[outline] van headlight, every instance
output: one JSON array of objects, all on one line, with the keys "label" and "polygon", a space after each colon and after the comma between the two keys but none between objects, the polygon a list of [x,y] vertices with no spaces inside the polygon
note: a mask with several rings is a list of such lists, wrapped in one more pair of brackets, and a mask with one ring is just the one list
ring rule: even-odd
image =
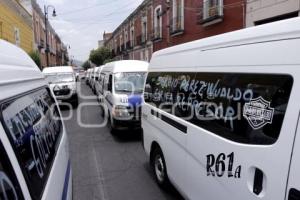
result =
[{"label": "van headlight", "polygon": [[130,117],[130,115],[129,111],[126,106],[117,105],[117,107],[116,105],[113,109],[113,112],[112,113],[114,117],[119,117],[121,118],[126,117]]}]

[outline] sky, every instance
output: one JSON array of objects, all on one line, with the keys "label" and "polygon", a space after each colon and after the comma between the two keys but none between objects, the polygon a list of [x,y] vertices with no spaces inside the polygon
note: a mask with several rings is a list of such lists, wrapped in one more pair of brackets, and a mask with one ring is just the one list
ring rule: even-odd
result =
[{"label": "sky", "polygon": [[57,15],[56,17],[51,17],[52,9],[49,7],[49,20],[52,26],[65,44],[70,46],[69,53],[69,58],[77,60],[84,61],[88,59],[90,51],[97,48],[99,39],[100,41],[104,32],[111,32],[121,24],[129,15],[132,12],[141,4],[143,0],[37,0],[43,11],[44,5],[51,5],[55,7]]}]

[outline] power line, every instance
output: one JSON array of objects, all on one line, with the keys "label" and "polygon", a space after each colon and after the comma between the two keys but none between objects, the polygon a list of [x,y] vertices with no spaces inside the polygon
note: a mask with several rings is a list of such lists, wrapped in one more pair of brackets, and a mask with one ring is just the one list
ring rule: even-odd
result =
[{"label": "power line", "polygon": [[[129,3],[121,7],[116,8],[115,10],[105,15],[101,16],[101,18],[106,17],[108,17],[115,14],[122,13],[126,11],[131,10],[131,7],[129,10],[128,7],[134,2],[129,2]],[[75,21],[82,20],[82,17],[78,18],[74,18],[68,19],[63,19],[66,21],[73,21],[73,20]],[[90,18],[99,17],[97,16],[91,16],[93,17],[88,17]],[[125,11],[124,8],[127,8]]]},{"label": "power line", "polygon": [[94,5],[83,8],[82,8],[75,10],[70,11],[61,13],[58,14],[61,15],[68,15],[70,14],[79,12],[84,11],[90,9],[92,9],[99,6],[104,6],[112,4],[110,3],[114,3],[120,0],[114,0],[116,1],[111,1],[107,3],[94,4]]}]

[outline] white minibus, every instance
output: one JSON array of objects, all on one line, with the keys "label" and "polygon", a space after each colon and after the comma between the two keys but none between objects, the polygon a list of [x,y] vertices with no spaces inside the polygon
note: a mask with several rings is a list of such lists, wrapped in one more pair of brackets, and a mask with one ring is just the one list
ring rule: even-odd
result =
[{"label": "white minibus", "polygon": [[89,85],[90,74],[91,72],[91,68],[89,68],[88,70],[87,68],[85,80],[87,85]]},{"label": "white minibus", "polygon": [[202,200],[216,200],[220,199],[241,200],[291,200],[300,199],[300,92],[300,18],[287,20],[228,33],[191,42],[165,49],[155,53],[150,62],[145,88],[144,104],[142,110],[143,146],[153,168],[156,180],[160,186],[167,187],[171,182],[186,199]]},{"label": "white minibus", "polygon": [[99,70],[102,68],[98,67],[95,67],[93,71],[93,75],[92,76],[93,78],[91,80],[91,88],[94,94],[96,94],[96,82],[98,81],[99,77],[98,78],[99,72]]},{"label": "white minibus", "polygon": [[142,98],[144,83],[146,74],[148,67],[148,63],[143,61],[129,60],[125,60],[121,61],[117,61],[106,64],[103,68],[101,72],[100,80],[103,80],[103,85],[104,87],[102,95],[104,98],[104,104],[108,109],[107,116],[111,131],[129,129],[141,129],[141,124],[140,115]]},{"label": "white minibus", "polygon": [[59,102],[70,102],[75,109],[78,105],[78,99],[77,86],[75,74],[72,67],[70,66],[57,66],[55,67],[48,67],[43,69],[43,74],[45,75],[46,79],[49,83],[51,89],[54,93],[56,97]]},{"label": "white minibus", "polygon": [[5,41],[0,40],[0,135],[0,198],[6,200],[15,199],[72,199],[72,176],[67,135],[61,116],[60,111],[53,94],[40,70],[25,52],[17,47]]},{"label": "white minibus", "polygon": [[95,93],[99,100],[100,90],[102,87],[102,80],[100,80],[100,77],[102,69],[104,65],[103,65],[99,67],[96,73],[95,84],[94,82]]}]

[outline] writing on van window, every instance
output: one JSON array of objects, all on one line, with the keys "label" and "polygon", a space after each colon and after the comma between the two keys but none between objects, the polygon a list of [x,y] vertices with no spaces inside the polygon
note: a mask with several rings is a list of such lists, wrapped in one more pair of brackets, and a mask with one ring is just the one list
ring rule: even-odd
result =
[{"label": "writing on van window", "polygon": [[3,118],[9,134],[8,135],[14,149],[28,185],[32,196],[39,198],[42,192],[51,168],[57,148],[59,139],[61,134],[62,126],[57,108],[52,97],[46,89],[41,90],[28,95],[27,95],[3,105]]},{"label": "writing on van window", "polygon": [[213,176],[221,177],[226,176],[229,178],[240,178],[241,176],[241,165],[235,166],[234,161],[234,152],[231,153],[227,155],[225,153],[221,153],[216,156],[214,154],[210,154],[206,156],[207,162],[206,166],[207,176]]},{"label": "writing on van window", "polygon": [[[196,118],[200,120],[224,120],[225,123],[228,123],[229,129],[234,130],[234,119],[241,119],[241,106],[240,102],[249,102],[254,96],[252,88],[243,89],[236,87],[225,87],[220,78],[215,81],[200,80],[196,77],[192,77],[188,75],[173,76],[167,75],[163,75],[157,77],[157,85],[152,97],[154,102],[161,102],[173,104],[182,112],[186,112],[188,119]],[[216,99],[224,99],[228,102],[238,102],[236,104],[216,103]]]},{"label": "writing on van window", "polygon": [[[293,78],[289,75],[271,74],[229,73],[193,72],[149,72],[145,87],[144,100],[151,105],[200,127],[225,138],[238,142],[256,144],[271,144],[276,141],[280,133],[283,121],[293,84]],[[264,99],[260,104],[250,102],[260,97]],[[264,100],[270,104],[265,104]]]},{"label": "writing on van window", "polygon": [[243,115],[247,120],[248,121],[250,126],[254,129],[258,129],[261,128],[267,124],[272,124],[273,116],[274,112],[274,108],[270,107],[270,102],[267,101],[260,96],[261,97],[256,98],[252,100],[248,103],[245,103],[243,111]]}]

